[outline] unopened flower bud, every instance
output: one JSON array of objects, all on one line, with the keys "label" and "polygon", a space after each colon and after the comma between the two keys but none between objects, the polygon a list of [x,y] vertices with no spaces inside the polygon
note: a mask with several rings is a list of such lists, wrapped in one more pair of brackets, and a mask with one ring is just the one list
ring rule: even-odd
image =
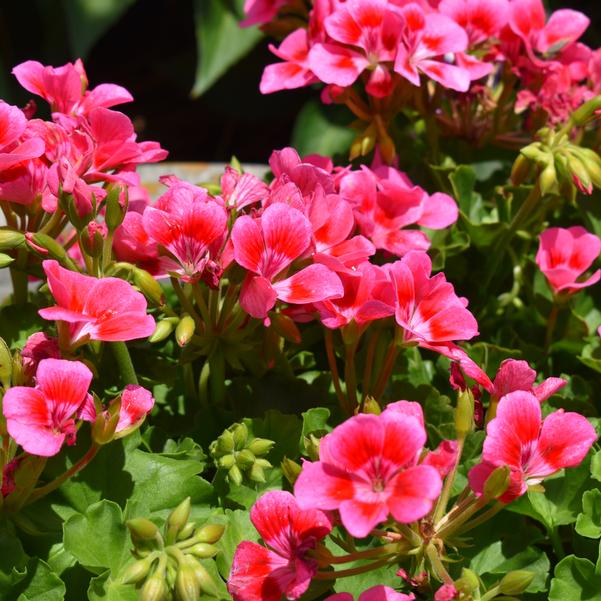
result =
[{"label": "unopened flower bud", "polygon": [[175,334],[177,343],[181,347],[186,346],[194,334],[196,325],[194,319],[190,316],[186,314],[182,316],[176,328]]},{"label": "unopened flower bud", "polygon": [[460,391],[457,398],[457,406],[455,410],[455,424],[456,434],[458,439],[464,439],[473,427],[474,405],[474,399],[471,390],[467,389],[464,391]]},{"label": "unopened flower bud", "polygon": [[267,482],[266,481],[265,475],[263,467],[256,463],[252,465],[252,466],[249,472],[249,477],[251,481],[261,483]]},{"label": "unopened flower bud", "polygon": [[175,582],[175,587],[180,601],[198,601],[201,593],[200,584],[194,569],[186,563],[179,565]]},{"label": "unopened flower bud", "polygon": [[103,445],[108,443],[113,440],[119,420],[119,412],[114,413],[102,411],[98,413],[91,429],[92,438],[96,444]]},{"label": "unopened flower bud", "polygon": [[127,206],[121,206],[120,197],[122,191],[120,187],[115,186],[107,194],[105,202],[105,222],[109,231],[115,231],[123,221],[127,210]]},{"label": "unopened flower bud", "polygon": [[195,530],[196,526],[193,522],[188,522],[180,531],[177,536],[177,540],[184,540],[190,538],[193,534]]},{"label": "unopened flower bud", "polygon": [[198,529],[195,536],[196,539],[203,543],[207,543],[212,544],[217,542],[222,536],[225,530],[225,526],[220,524],[206,524]]},{"label": "unopened flower bud", "polygon": [[588,195],[592,194],[593,186],[591,179],[583,162],[573,154],[569,154],[567,160],[568,170],[569,170],[574,182],[581,192]]},{"label": "unopened flower bud", "polygon": [[514,162],[512,167],[511,176],[511,181],[513,185],[517,186],[527,181],[528,177],[532,170],[532,161],[524,155],[520,153]]},{"label": "unopened flower bud", "polygon": [[155,329],[152,335],[148,339],[150,343],[156,343],[160,342],[164,340],[172,333],[174,329],[174,325],[172,321],[167,319],[162,320],[157,322]]},{"label": "unopened flower bud", "polygon": [[2,268],[6,267],[10,265],[14,262],[15,259],[9,255],[5,253],[0,253],[0,268]]},{"label": "unopened flower bud", "polygon": [[301,340],[301,335],[297,325],[289,316],[279,313],[275,313],[271,319],[272,325],[277,333],[286,340],[295,344],[300,344]]},{"label": "unopened flower bud", "polygon": [[580,126],[584,125],[596,116],[597,112],[601,107],[601,96],[596,96],[582,105],[577,110],[572,113],[571,120],[575,125]]},{"label": "unopened flower bud", "polygon": [[191,509],[191,497],[186,497],[169,515],[167,519],[167,527],[168,531],[174,531],[177,533],[182,530],[189,520]]},{"label": "unopened flower bud", "polygon": [[244,470],[249,468],[255,463],[256,459],[255,455],[248,449],[244,449],[236,454],[236,463],[240,469]]},{"label": "unopened flower bud", "polygon": [[242,472],[240,470],[237,465],[233,465],[229,470],[227,476],[229,481],[237,486],[239,486],[242,484],[243,478]]},{"label": "unopened flower bud", "polygon": [[145,581],[140,593],[140,601],[164,601],[168,593],[167,587],[163,577],[160,574],[156,573]]},{"label": "unopened flower bud", "polygon": [[534,162],[541,165],[546,165],[553,161],[552,155],[547,146],[545,146],[539,142],[534,142],[520,150],[521,155]]},{"label": "unopened flower bud", "polygon": [[0,338],[0,383],[6,390],[11,384],[13,369],[13,358],[9,348],[3,338]]},{"label": "unopened flower bud", "polygon": [[216,443],[215,448],[216,453],[221,454],[228,454],[233,452],[235,447],[235,441],[234,436],[230,430],[225,430],[217,439]]},{"label": "unopened flower bud", "polygon": [[285,456],[280,465],[283,473],[286,478],[291,485],[294,485],[300,474],[302,469],[301,465],[294,461],[286,457]]},{"label": "unopened flower bud", "polygon": [[144,270],[137,267],[132,270],[133,281],[135,285],[144,295],[147,299],[158,305],[162,305],[164,301],[163,289],[155,278],[151,274]]},{"label": "unopened flower bud", "polygon": [[236,464],[236,460],[233,454],[229,454],[231,455],[225,455],[219,458],[218,458],[217,462],[219,467],[230,470],[229,469]]},{"label": "unopened flower bud", "polygon": [[24,244],[26,239],[24,234],[20,232],[6,229],[0,229],[0,251],[12,250]]},{"label": "unopened flower bud", "polygon": [[480,586],[480,581],[476,573],[469,569],[463,568],[461,573],[461,577],[454,583],[457,590],[467,595],[471,595],[479,590]]},{"label": "unopened flower bud", "polygon": [[188,558],[188,563],[192,568],[201,588],[202,592],[212,596],[218,596],[218,591],[215,583],[206,568],[197,561],[189,557]]},{"label": "unopened flower bud", "polygon": [[523,593],[531,583],[535,574],[532,572],[524,570],[517,570],[508,573],[504,576],[498,586],[501,594],[508,595],[518,595]]},{"label": "unopened flower bud", "polygon": [[275,443],[274,441],[262,438],[255,438],[248,444],[246,448],[250,451],[256,456],[261,456],[267,454],[271,449]]},{"label": "unopened flower bud", "polygon": [[186,550],[187,553],[191,553],[197,557],[204,559],[208,559],[214,557],[218,552],[217,548],[211,544],[205,543],[198,543],[187,549]]},{"label": "unopened flower bud", "polygon": [[246,445],[247,440],[248,436],[248,429],[245,423],[240,423],[232,425],[232,431],[235,447],[238,450],[242,450]]},{"label": "unopened flower bud", "polygon": [[378,402],[371,396],[367,396],[363,404],[363,408],[362,412],[367,414],[380,415],[381,413],[381,408]]},{"label": "unopened flower bud", "polygon": [[151,521],[145,518],[134,518],[127,521],[126,524],[132,536],[140,540],[154,540],[159,531],[158,527]]},{"label": "unopened flower bud", "polygon": [[496,499],[505,494],[510,482],[510,470],[508,466],[499,466],[493,471],[486,480],[483,489],[483,497],[489,500]]},{"label": "unopened flower bud", "polygon": [[148,557],[136,561],[128,566],[123,573],[120,579],[122,584],[136,584],[145,578],[149,572],[155,557]]},{"label": "unopened flower bud", "polygon": [[555,167],[554,161],[551,161],[543,168],[539,176],[538,181],[541,193],[543,195],[551,193],[557,190],[557,175]]},{"label": "unopened flower bud", "polygon": [[61,262],[67,260],[67,253],[63,246],[57,242],[54,238],[40,232],[36,232],[28,236],[28,243],[31,239],[34,245],[30,244],[37,251],[36,246],[46,251],[50,257]]}]

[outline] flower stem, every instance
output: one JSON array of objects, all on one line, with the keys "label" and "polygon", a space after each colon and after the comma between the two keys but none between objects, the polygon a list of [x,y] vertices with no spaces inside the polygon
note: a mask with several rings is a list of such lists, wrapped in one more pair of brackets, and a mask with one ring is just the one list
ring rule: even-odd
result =
[{"label": "flower stem", "polygon": [[457,473],[464,445],[464,439],[460,437],[457,441],[458,445],[456,459],[450,472],[445,479],[442,491],[437,503],[433,518],[434,522],[438,522],[442,517],[446,510],[450,495],[451,495],[452,489]]},{"label": "flower stem", "polygon": [[362,382],[362,399],[363,403],[371,390],[371,382],[373,370],[374,357],[377,344],[380,334],[380,328],[371,334],[366,353],[365,365]]},{"label": "flower stem", "polygon": [[317,580],[334,580],[340,578],[348,577],[360,574],[374,570],[387,564],[392,560],[389,556],[380,560],[372,562],[368,564],[344,570],[325,572],[317,572],[314,577]]},{"label": "flower stem", "polygon": [[86,454],[70,468],[49,483],[39,488],[34,489],[26,501],[26,506],[34,502],[52,492],[61,486],[66,481],[86,467],[95,456],[101,447],[93,443]]},{"label": "flower stem", "polygon": [[352,413],[353,413],[358,404],[357,395],[357,387],[355,367],[355,355],[357,346],[357,342],[354,342],[346,346],[345,357],[345,381],[348,406]]},{"label": "flower stem", "polygon": [[544,354],[547,355],[549,351],[553,338],[553,334],[557,320],[559,312],[559,308],[557,304],[554,304],[550,312],[549,316],[547,320],[545,337],[544,350]]},{"label": "flower stem", "polygon": [[212,322],[209,310],[203,295],[202,289],[197,281],[192,284],[192,290],[195,301],[200,313],[200,314],[206,325],[206,329],[210,331],[212,330]]},{"label": "flower stem", "polygon": [[398,348],[395,339],[391,343],[384,360],[383,366],[375,386],[373,395],[376,400],[379,401],[386,387],[386,385],[391,375],[398,352]]},{"label": "flower stem", "polygon": [[470,522],[464,527],[460,529],[460,533],[463,534],[487,521],[493,517],[503,509],[505,508],[505,504],[499,502],[486,511],[481,514],[476,518]]},{"label": "flower stem", "polygon": [[118,365],[122,381],[124,385],[131,384],[138,385],[138,380],[136,374],[127,345],[123,342],[119,341],[109,343],[116,361]]},{"label": "flower stem", "polygon": [[339,374],[334,350],[333,339],[333,335],[331,329],[324,328],[324,336],[326,353],[332,377],[334,388],[339,401],[339,403],[344,412],[348,412],[348,405],[347,400],[341,388]]}]

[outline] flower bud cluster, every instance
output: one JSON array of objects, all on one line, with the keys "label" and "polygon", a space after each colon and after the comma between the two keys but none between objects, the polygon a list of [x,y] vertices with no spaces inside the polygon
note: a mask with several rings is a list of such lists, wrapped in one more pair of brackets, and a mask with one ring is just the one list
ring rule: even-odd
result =
[{"label": "flower bud cluster", "polygon": [[174,599],[181,601],[197,601],[201,594],[217,596],[217,585],[207,569],[200,561],[214,558],[218,551],[215,545],[223,534],[225,526],[218,524],[206,524],[197,528],[195,523],[189,521],[191,504],[189,496],[170,513],[162,531],[151,520],[144,518],[135,518],[126,522],[135,548],[132,552],[136,560],[125,569],[120,578],[120,583],[136,585],[140,593],[140,601],[163,601]]},{"label": "flower bud cluster", "polygon": [[209,450],[217,468],[228,472],[226,476],[229,483],[237,486],[241,485],[245,478],[253,482],[265,482],[265,470],[272,467],[271,463],[263,457],[269,453],[275,442],[270,440],[256,437],[250,437],[246,423],[236,423],[229,427],[210,445]]}]

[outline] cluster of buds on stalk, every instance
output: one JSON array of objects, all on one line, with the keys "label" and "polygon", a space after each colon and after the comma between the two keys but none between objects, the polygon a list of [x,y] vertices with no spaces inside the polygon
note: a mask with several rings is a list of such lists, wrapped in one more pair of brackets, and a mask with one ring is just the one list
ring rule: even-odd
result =
[{"label": "cluster of buds on stalk", "polygon": [[218,593],[216,584],[206,567],[202,564],[202,560],[209,560],[219,552],[215,545],[222,536],[225,526],[217,524],[206,524],[199,527],[194,523],[189,521],[191,504],[189,496],[170,513],[162,531],[151,521],[145,518],[136,518],[126,522],[135,548],[132,552],[136,560],[126,568],[120,578],[120,583],[136,585],[139,591],[141,601],[197,601],[201,594],[216,597]]},{"label": "cluster of buds on stalk", "polygon": [[582,106],[572,114],[570,121],[560,129],[556,130],[546,127],[537,132],[536,141],[522,149],[512,169],[512,182],[518,185],[528,180],[532,173],[536,170],[536,180],[542,195],[551,194],[564,196],[573,201],[578,190],[585,194],[591,195],[594,187],[601,188],[601,157],[592,149],[583,147],[573,141],[572,130],[583,127],[596,116],[601,104],[601,98],[597,97]]},{"label": "cluster of buds on stalk", "polygon": [[210,445],[209,450],[217,468],[227,471],[226,477],[229,483],[237,486],[241,485],[245,477],[252,482],[265,482],[265,470],[272,467],[271,463],[263,457],[269,453],[275,442],[270,440],[256,437],[250,437],[246,423],[236,423],[228,428]]}]

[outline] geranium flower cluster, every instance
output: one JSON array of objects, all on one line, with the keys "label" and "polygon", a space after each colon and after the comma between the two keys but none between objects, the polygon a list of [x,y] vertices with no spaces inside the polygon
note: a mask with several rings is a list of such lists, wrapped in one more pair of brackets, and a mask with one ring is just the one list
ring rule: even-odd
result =
[{"label": "geranium flower cluster", "polygon": [[[435,103],[439,122],[451,133],[462,133],[478,139],[496,128],[493,135],[505,135],[512,127],[512,119],[501,126],[500,112],[529,112],[528,127],[535,128],[547,120],[551,123],[566,122],[570,112],[599,92],[599,52],[578,41],[589,24],[588,18],[578,11],[563,8],[547,17],[542,0],[444,0],[437,2],[426,0],[314,0],[305,17],[306,25],[289,32],[278,46],[269,47],[281,61],[265,67],[260,86],[262,93],[301,87],[320,82],[326,84],[322,97],[323,101],[346,104],[358,118],[380,127],[375,115],[385,124],[406,106],[416,108],[422,112],[431,110],[415,92],[428,81],[441,85],[451,103],[451,108],[443,106],[438,95]],[[267,31],[288,31],[292,22],[298,27],[298,19],[286,21],[287,12],[298,15],[299,7],[286,0],[246,0],[245,5],[246,17],[241,26],[260,25]],[[503,99],[508,105],[500,106],[496,89],[503,90]],[[490,121],[490,114],[499,108],[494,126]],[[467,95],[467,103],[456,94]],[[380,142],[386,138],[380,131]]]}]

